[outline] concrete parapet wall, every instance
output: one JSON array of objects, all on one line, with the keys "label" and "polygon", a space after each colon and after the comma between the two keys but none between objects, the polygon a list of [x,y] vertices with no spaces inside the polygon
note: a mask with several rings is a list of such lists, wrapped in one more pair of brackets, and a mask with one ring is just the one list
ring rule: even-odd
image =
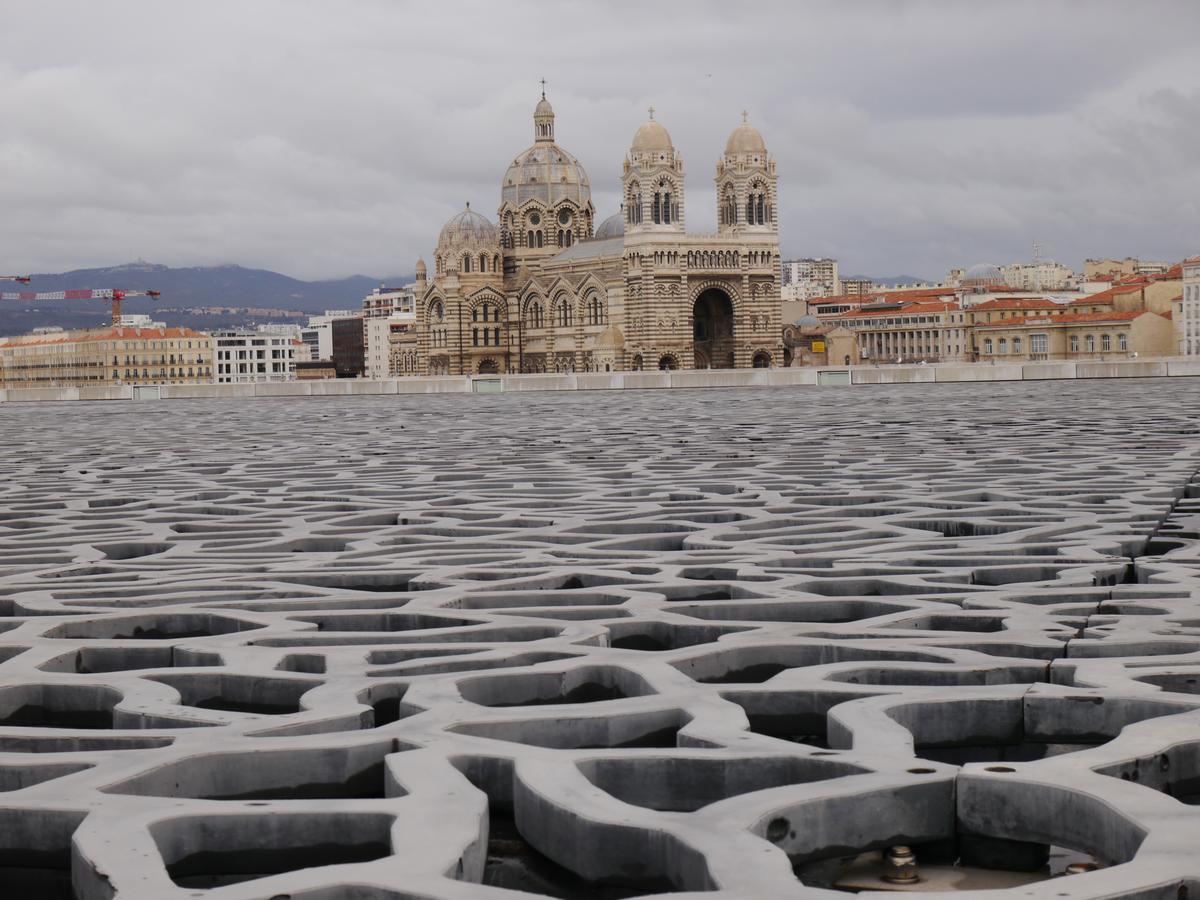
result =
[{"label": "concrete parapet wall", "polygon": [[1076,378],[1140,377],[1160,377],[1169,375],[1166,361],[1138,362],[1088,363],[1078,363],[1076,367]]},{"label": "concrete parapet wall", "polygon": [[160,399],[193,399],[251,397],[255,396],[256,384],[190,384],[188,385],[161,385],[160,390]]},{"label": "concrete parapet wall", "polygon": [[1022,380],[1022,365],[996,365],[962,364],[960,365],[938,366],[935,370],[935,382],[944,382],[1008,381],[1013,380]]},{"label": "concrete parapet wall", "polygon": [[907,383],[929,383],[935,381],[935,368],[927,367],[898,368],[856,368],[851,370],[852,384],[884,384]]},{"label": "concrete parapet wall", "polygon": [[1076,364],[1071,362],[1064,363],[1035,363],[1022,366],[1022,380],[1039,380],[1072,379],[1076,377]]},{"label": "concrete parapet wall", "polygon": [[1200,376],[1200,360],[1166,360],[1167,370],[1167,375],[1172,376]]},{"label": "concrete parapet wall", "polygon": [[392,380],[396,387],[394,392],[401,394],[424,393],[469,393],[471,389],[469,376],[437,376],[424,378],[406,378]]},{"label": "concrete parapet wall", "polygon": [[[163,385],[140,389],[157,391],[160,399],[212,399],[482,392],[484,386],[489,391],[516,392],[768,386],[814,386],[837,381],[823,376],[832,373],[856,385],[1150,377],[1200,377],[1200,359],[1104,361],[1100,362],[1041,362],[992,365],[964,363],[921,366],[860,366],[823,370],[813,368],[703,370],[477,376],[470,375],[396,378],[384,380],[342,379],[262,383]],[[114,400],[149,399],[129,385],[98,385],[78,387],[0,389],[0,402],[40,402],[74,400]]]}]

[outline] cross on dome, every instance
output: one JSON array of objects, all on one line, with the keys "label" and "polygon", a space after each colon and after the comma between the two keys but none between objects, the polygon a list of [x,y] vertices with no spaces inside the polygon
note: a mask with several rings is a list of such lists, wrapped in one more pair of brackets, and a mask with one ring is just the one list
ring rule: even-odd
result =
[{"label": "cross on dome", "polygon": [[654,118],[655,109],[652,104],[648,109],[649,117],[652,121]]},{"label": "cross on dome", "polygon": [[545,88],[546,84],[546,80],[544,77],[540,79],[541,89],[542,87],[541,94],[542,99],[546,99]]},{"label": "cross on dome", "polygon": [[741,114],[743,119],[744,123],[748,121],[748,112],[744,109]]}]

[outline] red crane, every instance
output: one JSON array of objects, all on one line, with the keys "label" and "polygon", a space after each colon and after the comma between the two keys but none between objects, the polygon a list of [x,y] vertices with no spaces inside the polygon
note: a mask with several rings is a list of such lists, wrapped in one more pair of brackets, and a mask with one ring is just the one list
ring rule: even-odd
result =
[{"label": "red crane", "polygon": [[[106,300],[111,302],[112,322],[113,326],[120,325],[122,299],[133,297],[143,297],[158,298],[161,292],[153,290],[127,290],[109,289],[89,290],[84,289],[52,292],[8,292],[0,293],[0,301],[41,301],[64,300],[87,300],[91,299]],[[13,276],[14,280],[28,282],[29,278]]]}]

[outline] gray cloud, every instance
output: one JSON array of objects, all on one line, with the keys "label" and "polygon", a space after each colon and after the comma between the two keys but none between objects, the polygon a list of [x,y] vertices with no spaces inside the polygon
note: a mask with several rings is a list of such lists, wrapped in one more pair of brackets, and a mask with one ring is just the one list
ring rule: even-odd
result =
[{"label": "gray cloud", "polygon": [[0,268],[49,271],[141,257],[174,265],[238,262],[307,277],[404,273],[419,254],[429,255],[442,222],[464,203],[492,214],[504,168],[531,140],[538,77],[547,77],[560,143],[580,157],[591,177],[598,214],[616,211],[622,155],[651,102],[687,160],[689,229],[714,228],[713,166],[742,108],[748,109],[778,160],[785,255],[838,255],[846,271],[940,276],[949,265],[1023,258],[1036,237],[1061,261],[1078,266],[1084,256],[1128,254],[1177,259],[1200,251],[1200,56],[1200,4],[1175,2],[892,2],[785,2],[533,3],[274,0],[189,2],[0,0]]}]

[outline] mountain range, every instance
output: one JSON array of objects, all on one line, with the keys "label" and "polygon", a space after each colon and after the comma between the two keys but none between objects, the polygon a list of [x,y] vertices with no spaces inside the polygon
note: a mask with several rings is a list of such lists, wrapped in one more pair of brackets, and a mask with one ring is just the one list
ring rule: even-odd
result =
[{"label": "mountain range", "polygon": [[[140,261],[106,268],[83,269],[51,274],[34,274],[29,285],[0,285],[0,290],[48,292],[76,289],[158,290],[162,295],[156,300],[132,297],[124,302],[123,311],[149,313],[173,325],[187,324],[197,327],[223,327],[272,318],[233,313],[198,316],[181,310],[199,307],[279,309],[314,315],[328,309],[360,309],[363,296],[382,284],[398,286],[412,282],[412,275],[381,278],[357,275],[335,280],[303,281],[276,272],[233,265],[177,268]],[[58,325],[67,328],[94,326],[108,319],[105,304],[99,301],[40,301],[36,304],[10,300],[0,304],[0,334],[18,334],[39,326]],[[299,317],[289,319],[274,317],[280,321],[304,321]]]}]

